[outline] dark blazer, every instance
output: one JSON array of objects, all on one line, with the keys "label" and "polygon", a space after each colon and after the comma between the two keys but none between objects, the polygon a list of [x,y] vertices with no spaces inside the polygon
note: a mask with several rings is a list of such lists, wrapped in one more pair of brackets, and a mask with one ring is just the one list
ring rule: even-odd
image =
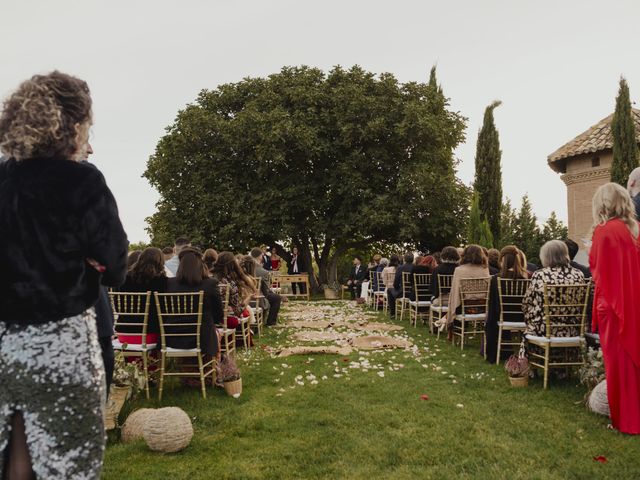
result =
[{"label": "dark blazer", "polygon": [[[128,241],[118,215],[116,202],[100,171],[92,165],[58,158],[18,160],[10,159],[0,163],[0,273],[0,321],[19,324],[35,324],[58,320],[79,314],[96,304],[99,296],[101,283],[107,286],[119,286],[125,279]],[[106,268],[102,275],[86,262],[91,257]]]},{"label": "dark blazer", "polygon": [[[303,273],[307,272],[306,266],[300,254],[297,256],[297,260],[298,272],[296,273]],[[295,274],[293,270],[293,256],[291,256],[291,258],[288,262],[288,274],[291,275]]]},{"label": "dark blazer", "polygon": [[369,271],[367,267],[363,265],[360,265],[357,274],[356,271],[356,266],[352,267],[349,275],[349,279],[358,283],[362,283],[365,280],[369,278]]},{"label": "dark blazer", "polygon": [[458,264],[448,263],[441,263],[434,271],[432,274],[432,279],[431,288],[434,299],[435,298],[439,297],[440,291],[439,293],[438,280],[438,275],[453,275],[454,271]]},{"label": "dark blazer", "polygon": [[[169,278],[167,284],[167,293],[195,292],[204,291],[204,297],[203,314],[200,339],[202,353],[213,355],[217,353],[218,349],[217,332],[215,326],[217,324],[222,324],[224,319],[224,313],[217,280],[211,278],[203,280],[201,284],[193,286],[181,284],[176,278]],[[167,340],[167,345],[173,348],[189,349],[196,347],[195,343],[190,337],[169,337]],[[181,327],[180,333],[187,333],[192,327]],[[172,317],[172,322],[179,321],[180,317]],[[192,323],[192,319],[187,319],[185,323]]]},{"label": "dark blazer", "polygon": [[571,261],[570,264],[572,267],[577,269],[581,271],[584,275],[585,279],[587,279],[592,277],[591,271],[590,271],[589,267],[585,266],[574,261]]},{"label": "dark blazer", "polygon": [[637,194],[636,196],[632,198],[635,208],[637,218],[640,219],[640,194]]},{"label": "dark blazer", "polygon": [[113,313],[108,295],[108,288],[101,286],[98,300],[95,305],[96,320],[98,337],[101,338],[107,338],[112,337],[114,331],[113,327],[114,321]]},{"label": "dark blazer", "polygon": [[[413,273],[414,264],[410,263],[405,263],[397,268],[394,280],[394,289],[398,292],[400,292],[401,296],[405,294],[403,291],[402,280],[402,273],[404,272]],[[411,292],[407,292],[408,294]]]},{"label": "dark blazer", "polygon": [[265,270],[270,271],[272,270],[271,257],[266,255],[263,255],[263,257],[262,266]]},{"label": "dark blazer", "polygon": [[[126,292],[145,292],[149,291],[154,292],[163,293],[167,292],[168,284],[168,280],[166,276],[155,277],[146,281],[134,281],[128,274],[125,283],[116,290]],[[148,333],[160,333],[155,299],[152,295],[148,321]],[[128,331],[140,331],[133,327],[123,326],[118,329],[122,334]],[[127,323],[134,323],[136,317],[127,317]],[[142,322],[142,317],[137,321]]]}]

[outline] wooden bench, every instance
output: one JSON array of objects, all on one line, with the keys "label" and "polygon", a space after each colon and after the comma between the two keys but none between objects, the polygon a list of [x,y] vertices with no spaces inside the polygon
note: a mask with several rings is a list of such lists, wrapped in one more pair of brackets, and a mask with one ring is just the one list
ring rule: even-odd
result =
[{"label": "wooden bench", "polygon": [[[291,275],[273,275],[271,279],[273,287],[282,296],[295,298],[304,297],[308,300],[310,300],[310,283],[308,274],[304,273],[303,274]],[[298,284],[297,293],[283,293],[281,286],[284,284],[294,284]],[[300,293],[300,284],[304,284],[306,287],[306,293]]]}]

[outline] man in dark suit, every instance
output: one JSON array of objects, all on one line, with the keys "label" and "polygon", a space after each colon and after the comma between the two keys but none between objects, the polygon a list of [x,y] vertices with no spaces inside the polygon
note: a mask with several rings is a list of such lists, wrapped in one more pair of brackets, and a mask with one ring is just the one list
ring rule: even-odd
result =
[{"label": "man in dark suit", "polygon": [[[304,261],[299,253],[298,247],[294,246],[292,250],[291,255],[290,261],[288,261],[288,275],[296,275],[307,272]],[[298,284],[296,283],[292,283],[292,293],[296,295],[296,287],[299,288],[301,294],[306,294],[306,285],[303,283]]]},{"label": "man in dark suit", "polygon": [[349,278],[347,285],[351,294],[352,301],[353,300],[361,296],[361,290],[362,284],[367,278],[368,273],[368,269],[363,266],[361,257],[355,256],[353,260],[353,266],[350,273]]},{"label": "man in dark suit", "polygon": [[592,276],[591,272],[589,267],[585,266],[574,261],[574,259],[579,251],[579,247],[577,243],[569,238],[564,241],[568,249],[570,261],[570,265],[575,268],[581,271],[584,275],[585,279],[591,278]]},{"label": "man in dark suit", "polygon": [[412,292],[404,292],[402,282],[402,272],[412,273],[414,266],[413,264],[414,256],[411,252],[404,255],[404,264],[396,269],[396,275],[395,275],[393,288],[389,289],[387,293],[390,316],[395,317],[395,305],[396,299],[410,294]]}]

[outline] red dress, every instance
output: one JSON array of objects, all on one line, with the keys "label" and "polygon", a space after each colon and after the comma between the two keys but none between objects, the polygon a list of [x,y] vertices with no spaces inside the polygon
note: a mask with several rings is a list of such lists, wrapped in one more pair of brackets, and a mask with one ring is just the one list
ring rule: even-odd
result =
[{"label": "red dress", "polygon": [[596,286],[594,298],[593,318],[592,323],[594,332],[599,331],[603,353],[610,413],[613,426],[621,432],[631,434],[640,434],[640,293],[640,240],[633,238],[624,222],[615,218],[595,228],[590,255],[590,265]]}]

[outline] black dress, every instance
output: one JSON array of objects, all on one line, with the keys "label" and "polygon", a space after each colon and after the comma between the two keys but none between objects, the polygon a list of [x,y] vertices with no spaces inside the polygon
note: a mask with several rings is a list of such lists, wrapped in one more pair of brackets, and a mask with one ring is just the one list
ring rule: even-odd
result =
[{"label": "black dress", "polygon": [[[218,347],[217,332],[214,324],[223,324],[223,307],[221,299],[217,280],[210,278],[204,280],[198,285],[187,285],[179,283],[176,278],[169,278],[167,285],[167,293],[197,292],[204,291],[204,298],[203,313],[200,340],[202,354],[216,355],[218,351]],[[195,341],[189,337],[168,337],[167,342],[167,346],[174,348],[189,349],[196,347]],[[172,322],[178,323],[181,317],[173,317]],[[180,333],[188,332],[192,327],[185,327]],[[193,323],[193,320],[186,318],[184,323]]]},{"label": "black dress", "polygon": [[433,299],[439,297],[438,275],[453,275],[454,271],[458,264],[452,263],[441,263],[434,271],[432,274],[431,288],[433,295]]}]

